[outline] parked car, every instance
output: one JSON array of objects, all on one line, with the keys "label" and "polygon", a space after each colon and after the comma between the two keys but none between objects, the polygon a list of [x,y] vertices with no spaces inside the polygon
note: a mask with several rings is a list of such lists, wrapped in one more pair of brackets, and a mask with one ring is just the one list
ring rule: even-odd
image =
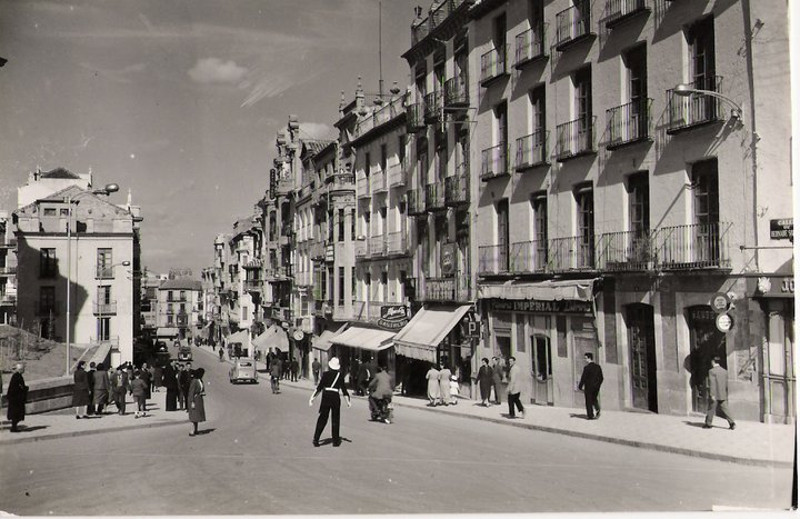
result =
[{"label": "parked car", "polygon": [[191,347],[187,346],[180,346],[178,353],[178,361],[192,361],[192,352]]},{"label": "parked car", "polygon": [[242,381],[246,381],[254,383],[257,383],[257,373],[254,359],[246,358],[236,358],[229,372],[229,379],[231,383],[234,383]]}]

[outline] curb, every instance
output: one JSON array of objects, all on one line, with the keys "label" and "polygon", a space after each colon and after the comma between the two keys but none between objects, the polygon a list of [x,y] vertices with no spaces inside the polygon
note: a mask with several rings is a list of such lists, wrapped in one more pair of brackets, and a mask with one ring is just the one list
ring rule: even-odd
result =
[{"label": "curb", "polygon": [[175,425],[186,425],[186,422],[169,421],[167,422],[158,422],[147,424],[113,427],[101,429],[85,430],[79,430],[67,432],[42,435],[31,437],[21,437],[0,441],[0,446],[7,444],[11,444],[26,443],[67,438],[88,435],[94,435],[107,433],[140,429],[144,429]]}]

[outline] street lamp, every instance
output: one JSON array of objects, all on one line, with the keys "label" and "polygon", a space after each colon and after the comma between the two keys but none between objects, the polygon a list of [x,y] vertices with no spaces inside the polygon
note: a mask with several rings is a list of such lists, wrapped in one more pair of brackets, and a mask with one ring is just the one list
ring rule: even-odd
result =
[{"label": "street lamp", "polygon": [[711,90],[697,89],[687,84],[679,84],[673,90],[674,94],[683,97],[690,97],[693,95],[703,95],[720,99],[728,103],[732,107],[731,116],[739,121],[743,125],[743,111],[740,105],[730,98],[720,93]]},{"label": "street lamp", "polygon": [[[71,343],[70,329],[71,325],[70,319],[71,269],[71,235],[72,213],[72,204],[78,202],[73,200],[73,195],[71,192],[64,200],[68,205],[67,236],[67,265],[66,288],[66,368],[65,375],[69,377],[71,365],[70,347]],[[119,185],[114,183],[110,183],[101,188],[91,191],[92,194],[101,195],[108,195],[119,190]]]}]

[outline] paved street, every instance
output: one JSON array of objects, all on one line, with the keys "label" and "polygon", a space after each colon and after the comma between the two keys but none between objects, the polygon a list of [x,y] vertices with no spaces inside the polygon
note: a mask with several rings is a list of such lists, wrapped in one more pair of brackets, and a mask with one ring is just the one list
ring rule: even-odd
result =
[{"label": "paved street", "polygon": [[16,444],[3,450],[1,465],[15,469],[0,472],[0,500],[4,511],[21,515],[214,514],[423,513],[551,512],[708,510],[717,507],[787,508],[790,499],[791,469],[785,468],[750,467],[570,437],[404,407],[396,408],[396,422],[391,425],[368,422],[366,401],[356,399],[351,409],[344,408],[342,434],[348,439],[340,448],[311,446],[311,437],[317,409],[307,407],[308,390],[285,386],[281,395],[271,395],[266,379],[257,385],[231,386],[227,381],[227,363],[219,363],[205,352],[197,352],[195,365],[207,367],[208,394],[205,435],[188,438],[189,423]]}]

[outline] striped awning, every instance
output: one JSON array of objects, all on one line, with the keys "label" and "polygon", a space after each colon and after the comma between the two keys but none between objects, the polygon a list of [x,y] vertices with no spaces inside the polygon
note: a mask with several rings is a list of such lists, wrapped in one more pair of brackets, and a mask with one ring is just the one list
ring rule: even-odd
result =
[{"label": "striped awning", "polygon": [[396,333],[388,331],[372,328],[367,328],[359,326],[354,326],[335,336],[331,339],[332,343],[349,347],[369,350],[374,351],[380,351],[388,348],[392,346],[392,340]]}]

